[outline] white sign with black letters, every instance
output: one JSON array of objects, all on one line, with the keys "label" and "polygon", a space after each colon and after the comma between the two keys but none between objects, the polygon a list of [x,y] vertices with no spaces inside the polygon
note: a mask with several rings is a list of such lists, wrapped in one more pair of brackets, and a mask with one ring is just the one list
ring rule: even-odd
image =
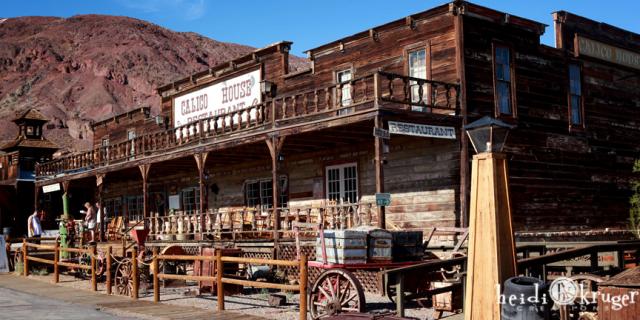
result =
[{"label": "white sign with black letters", "polygon": [[178,127],[195,122],[200,119],[226,114],[260,104],[262,98],[260,90],[261,70],[258,69],[214,84],[175,98],[174,101],[173,119],[174,127]]},{"label": "white sign with black letters", "polygon": [[456,139],[455,128],[451,127],[420,124],[390,121],[388,122],[389,128],[389,132],[392,134],[399,134],[423,137],[437,138],[444,139]]}]

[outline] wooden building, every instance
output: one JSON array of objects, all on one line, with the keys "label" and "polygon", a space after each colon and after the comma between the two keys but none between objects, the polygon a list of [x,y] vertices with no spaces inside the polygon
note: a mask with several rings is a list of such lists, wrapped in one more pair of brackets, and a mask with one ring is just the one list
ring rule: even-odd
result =
[{"label": "wooden building", "polygon": [[[149,109],[140,109],[94,124],[94,149],[37,165],[38,187],[60,183],[67,189],[104,202],[107,214],[137,219],[149,218],[153,234],[190,233],[201,236],[229,231],[258,233],[292,229],[292,221],[324,221],[330,228],[369,223],[395,229],[466,226],[469,197],[469,159],[473,151],[461,127],[486,114],[516,124],[505,147],[509,160],[515,230],[524,235],[544,231],[626,230],[631,167],[640,150],[640,35],[565,12],[554,12],[556,47],[540,44],[545,24],[457,0],[308,50],[310,64],[307,70],[288,72],[290,42],[281,42],[158,88],[162,103],[160,115],[151,115]],[[392,202],[386,207],[376,206],[376,194],[390,193]]]},{"label": "wooden building", "polygon": [[[27,218],[37,207],[41,207],[41,201],[35,201],[39,189],[35,188],[35,164],[51,160],[53,154],[58,148],[55,144],[45,138],[43,134],[43,127],[49,120],[41,113],[34,109],[29,109],[15,117],[13,121],[18,127],[18,134],[14,140],[2,146],[0,153],[0,227],[11,227],[16,234],[26,232],[27,226]],[[52,215],[47,215],[42,224],[49,226],[54,223]],[[50,204],[56,203],[61,199],[54,199]]]}]

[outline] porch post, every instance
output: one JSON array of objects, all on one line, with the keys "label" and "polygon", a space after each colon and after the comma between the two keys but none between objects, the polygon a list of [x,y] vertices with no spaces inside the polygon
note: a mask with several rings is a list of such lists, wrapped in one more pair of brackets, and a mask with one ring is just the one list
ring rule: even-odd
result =
[{"label": "porch post", "polygon": [[147,224],[146,220],[149,216],[148,191],[148,175],[151,165],[152,164],[141,164],[143,165],[139,165],[139,168],[142,176],[143,188],[143,219],[145,220],[144,225],[146,228]]},{"label": "porch post", "polygon": [[[374,137],[375,157],[375,166],[376,188],[376,193],[384,193],[384,173],[382,164],[383,160],[383,151],[384,143],[383,139],[379,137]],[[384,229],[386,225],[386,213],[385,206],[378,206],[378,227]],[[383,123],[380,115],[378,114],[375,118],[374,124],[375,128],[383,128]]]},{"label": "porch post", "polygon": [[206,161],[208,156],[208,152],[201,153],[193,154],[198,168],[199,176],[199,196],[200,226],[200,239],[204,240],[205,219],[206,201],[205,184],[204,173]]},{"label": "porch post", "polygon": [[104,179],[106,174],[97,174],[96,177],[97,194],[96,198],[98,203],[100,207],[98,220],[100,221],[99,228],[99,240],[100,242],[104,241],[104,236],[105,228],[104,230],[105,222],[105,216],[104,211],[105,211],[102,200],[102,195],[104,183]]},{"label": "porch post", "polygon": [[62,202],[63,200],[63,214],[66,219],[69,219],[69,211],[68,198],[68,194],[70,182],[70,180],[65,181],[61,182],[63,189]]},{"label": "porch post", "polygon": [[35,182],[34,184],[34,211],[40,209],[39,206],[39,202],[40,186],[38,186]]},{"label": "porch post", "polygon": [[274,239],[279,239],[280,221],[280,211],[279,209],[280,205],[279,201],[280,191],[280,187],[278,179],[278,170],[279,168],[278,157],[280,154],[285,138],[286,137],[273,136],[266,138],[266,142],[269,149],[272,162],[272,195],[274,227]]}]

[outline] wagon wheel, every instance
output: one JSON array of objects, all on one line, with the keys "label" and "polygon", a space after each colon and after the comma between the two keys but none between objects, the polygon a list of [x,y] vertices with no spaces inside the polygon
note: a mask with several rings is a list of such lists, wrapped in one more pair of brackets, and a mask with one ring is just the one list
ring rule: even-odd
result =
[{"label": "wagon wheel", "polygon": [[[577,286],[581,287],[578,292],[585,295],[587,301],[595,301],[594,296],[597,295],[597,284],[605,280],[604,278],[593,274],[578,274],[570,277],[570,279],[574,281]],[[559,312],[567,317],[567,319],[572,319],[580,317],[583,311],[596,311],[594,305],[580,305],[580,308],[571,308],[572,305],[560,305],[559,308]],[[582,301],[581,296],[576,297],[576,301]],[[588,312],[586,312],[586,316],[588,316]]]},{"label": "wagon wheel", "polygon": [[331,269],[322,273],[314,283],[310,292],[309,299],[310,312],[313,319],[335,315],[344,312],[364,312],[366,303],[363,289],[360,283],[351,272],[343,269]]},{"label": "wagon wheel", "polygon": [[[102,277],[106,269],[106,258],[104,252],[101,250],[96,253],[96,277]],[[91,265],[91,255],[88,253],[84,253],[78,256],[78,264],[90,267]],[[87,269],[79,269],[77,272],[78,276],[83,279],[87,279],[91,277],[91,271]]]},{"label": "wagon wheel", "polygon": [[132,263],[130,258],[124,258],[118,265],[116,270],[115,277],[115,285],[117,294],[125,296],[130,296],[133,290],[132,269]]}]

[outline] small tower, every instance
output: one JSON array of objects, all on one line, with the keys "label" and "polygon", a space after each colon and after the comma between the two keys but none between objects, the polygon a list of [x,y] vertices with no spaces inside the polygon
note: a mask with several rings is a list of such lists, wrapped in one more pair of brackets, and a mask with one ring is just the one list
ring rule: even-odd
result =
[{"label": "small tower", "polygon": [[35,188],[35,164],[50,160],[52,156],[58,149],[57,145],[44,138],[43,133],[43,127],[49,120],[41,113],[34,109],[28,109],[12,121],[19,127],[16,139],[0,148],[0,227],[12,227],[14,234],[21,234],[26,228],[26,219],[34,210],[35,197],[38,193]]}]

